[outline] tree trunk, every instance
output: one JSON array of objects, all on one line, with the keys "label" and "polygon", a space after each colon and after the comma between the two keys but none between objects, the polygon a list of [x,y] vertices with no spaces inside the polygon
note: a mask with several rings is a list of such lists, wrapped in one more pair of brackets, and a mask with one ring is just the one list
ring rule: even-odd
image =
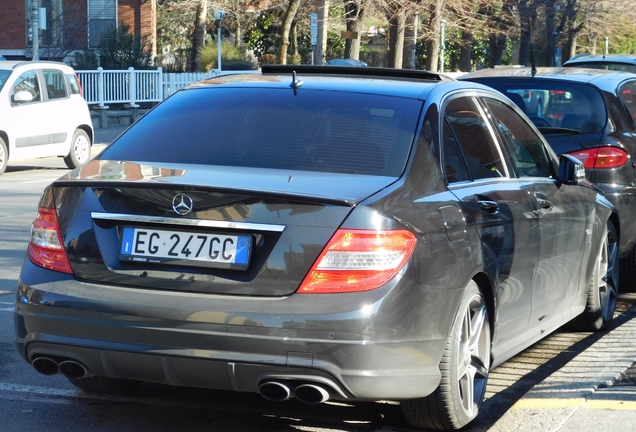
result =
[{"label": "tree trunk", "polygon": [[460,58],[459,67],[460,71],[465,72],[470,72],[472,69],[472,49],[473,33],[470,31],[462,31],[462,42],[460,50]]},{"label": "tree trunk", "polygon": [[316,46],[314,57],[315,64],[322,65],[326,60],[327,39],[328,31],[328,19],[330,0],[318,0],[318,22]]},{"label": "tree trunk", "polygon": [[404,42],[403,57],[402,68],[409,69],[416,69],[416,47],[418,31],[418,26],[419,14],[410,11],[407,15]]},{"label": "tree trunk", "polygon": [[[405,10],[402,7],[397,13],[396,12],[394,26],[395,24],[395,39],[390,41],[394,53],[393,56],[393,64],[389,63],[389,67],[392,67],[398,69],[402,68],[404,47],[406,16]],[[391,32],[391,36],[393,36],[393,32]]]},{"label": "tree trunk", "polygon": [[204,46],[205,42],[207,14],[207,0],[199,0],[196,11],[193,37],[192,50],[190,55],[189,70],[192,72],[203,71],[203,65],[201,65],[201,50]]},{"label": "tree trunk", "polygon": [[345,4],[345,10],[346,30],[349,32],[357,32],[358,34],[357,38],[351,39],[346,39],[345,44],[345,49],[344,58],[359,59],[360,43],[361,36],[359,30],[359,24],[362,20],[364,13],[364,7],[362,3],[359,4],[352,0],[344,0]]},{"label": "tree trunk", "polygon": [[546,20],[546,36],[547,42],[546,47],[546,66],[555,66],[556,34],[555,36],[556,31],[555,22],[556,10],[555,6],[556,0],[550,0],[546,2],[546,10],[545,14]]},{"label": "tree trunk", "polygon": [[430,7],[430,27],[432,27],[434,36],[427,42],[427,52],[426,69],[434,72],[438,71],[439,67],[440,46],[441,28],[442,12],[443,0],[436,0]]},{"label": "tree trunk", "polygon": [[491,67],[494,67],[496,65],[500,65],[504,50],[507,38],[506,34],[491,34],[489,38],[489,46]]},{"label": "tree trunk", "polygon": [[289,4],[287,8],[283,22],[282,30],[280,47],[278,59],[279,64],[287,64],[287,52],[289,44],[289,41],[292,24],[299,6],[302,0],[290,0]]}]

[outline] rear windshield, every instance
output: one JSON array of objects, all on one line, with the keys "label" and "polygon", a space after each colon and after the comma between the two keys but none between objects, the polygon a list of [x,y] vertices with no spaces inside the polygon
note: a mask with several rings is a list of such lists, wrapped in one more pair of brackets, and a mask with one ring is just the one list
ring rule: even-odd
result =
[{"label": "rear windshield", "polygon": [[396,97],[331,91],[320,91],[300,88],[297,95],[289,89],[221,88],[200,88],[182,91],[172,96],[142,118],[103,153],[101,159],[159,163],[198,164],[286,169],[391,176],[399,176],[404,169],[422,105],[421,101]]},{"label": "rear windshield", "polygon": [[499,79],[495,80],[487,80],[486,84],[502,92],[520,107],[538,127],[550,127],[572,129],[585,133],[601,131],[607,122],[607,111],[601,93],[593,87],[584,84],[536,79],[512,80]]},{"label": "rear windshield", "polygon": [[566,65],[567,66],[576,67],[580,67],[598,69],[618,71],[636,73],[636,64],[620,63],[613,63],[608,61],[606,62],[578,62]]}]

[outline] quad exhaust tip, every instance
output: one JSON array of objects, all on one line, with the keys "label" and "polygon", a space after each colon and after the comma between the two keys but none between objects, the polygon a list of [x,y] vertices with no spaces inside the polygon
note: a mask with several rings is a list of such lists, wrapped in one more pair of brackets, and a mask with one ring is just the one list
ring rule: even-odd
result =
[{"label": "quad exhaust tip", "polygon": [[53,375],[58,373],[59,371],[58,363],[54,360],[48,357],[36,357],[32,362],[32,366],[40,373],[48,376]]},{"label": "quad exhaust tip", "polygon": [[86,367],[75,360],[65,359],[55,359],[43,356],[41,356],[34,359],[31,364],[41,374],[49,376],[54,374],[61,373],[67,377],[75,379],[88,377],[93,375],[86,369]]},{"label": "quad exhaust tip", "polygon": [[258,391],[261,396],[271,401],[279,402],[287,400],[293,397],[306,404],[318,404],[327,401],[330,397],[330,393],[328,389],[321,385],[313,383],[304,383],[296,386],[280,381],[265,381],[259,386]]},{"label": "quad exhaust tip", "polygon": [[295,388],[294,392],[294,396],[301,402],[308,404],[317,404],[322,403],[328,400],[330,396],[329,391],[322,386],[309,383],[311,384],[303,384]]},{"label": "quad exhaust tip", "polygon": [[278,402],[290,399],[292,395],[292,391],[291,387],[287,385],[280,382],[274,381],[267,381],[258,386],[259,394],[268,400]]},{"label": "quad exhaust tip", "polygon": [[59,371],[67,377],[76,379],[86,377],[88,373],[85,367],[81,364],[75,361],[71,360],[62,361],[58,366]]}]

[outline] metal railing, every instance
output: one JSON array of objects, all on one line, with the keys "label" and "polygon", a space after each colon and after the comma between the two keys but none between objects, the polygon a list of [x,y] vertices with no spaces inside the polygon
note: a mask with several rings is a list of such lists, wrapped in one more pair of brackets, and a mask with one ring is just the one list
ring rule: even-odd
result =
[{"label": "metal railing", "polygon": [[107,104],[124,104],[129,107],[139,107],[138,103],[147,102],[160,102],[166,97],[178,90],[194,82],[220,74],[217,70],[212,70],[206,73],[163,73],[161,66],[154,70],[136,70],[131,67],[127,70],[104,70],[100,67],[96,70],[75,71],[83,88],[83,96],[89,105],[96,105],[101,108],[108,108]]}]

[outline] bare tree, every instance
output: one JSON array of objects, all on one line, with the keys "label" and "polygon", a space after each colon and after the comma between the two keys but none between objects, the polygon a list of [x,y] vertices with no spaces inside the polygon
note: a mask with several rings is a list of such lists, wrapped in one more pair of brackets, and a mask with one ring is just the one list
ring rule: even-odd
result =
[{"label": "bare tree", "polygon": [[330,0],[317,0],[318,14],[317,41],[315,53],[315,63],[319,65],[323,64],[326,58],[327,38],[328,33]]},{"label": "bare tree", "polygon": [[289,44],[289,40],[292,26],[298,8],[302,2],[302,0],[289,0],[283,20],[280,44],[280,49],[279,53],[278,60],[280,64],[287,64],[287,52]]}]

